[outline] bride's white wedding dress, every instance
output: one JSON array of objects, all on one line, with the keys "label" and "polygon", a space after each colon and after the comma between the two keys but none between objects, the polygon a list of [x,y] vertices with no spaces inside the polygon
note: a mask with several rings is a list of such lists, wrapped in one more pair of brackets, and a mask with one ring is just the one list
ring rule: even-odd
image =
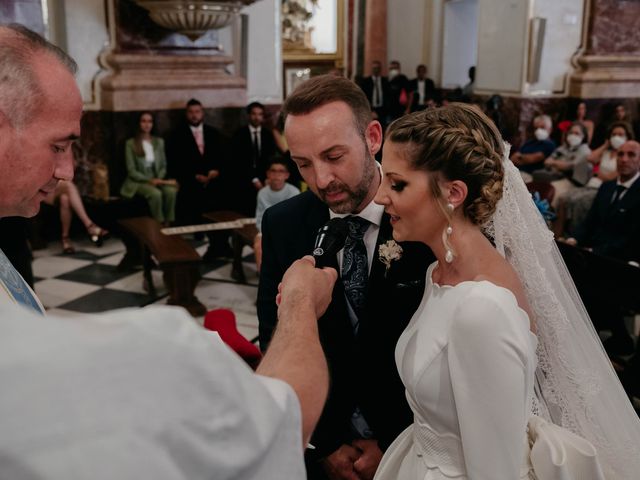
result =
[{"label": "bride's white wedding dress", "polygon": [[536,322],[537,337],[530,332],[528,315],[519,308],[511,291],[486,281],[467,281],[454,286],[440,286],[432,283],[432,273],[437,263],[428,268],[424,299],[396,346],[396,362],[416,421],[388,448],[376,474],[376,480],[430,480],[439,479],[508,480],[530,478],[541,480],[636,480],[640,469],[640,423],[613,369],[572,281],[551,233],[537,209],[517,169],[509,159],[509,145],[505,143],[503,196],[483,231],[518,274]]},{"label": "bride's white wedding dress", "polygon": [[534,478],[530,471],[527,429],[533,395],[537,339],[531,331],[528,316],[518,305],[511,291],[487,281],[466,281],[454,286],[440,286],[432,282],[432,274],[437,262],[428,268],[425,292],[422,302],[397,344],[396,361],[414,417],[414,424],[406,429],[388,449],[374,478],[379,480],[492,479],[508,480]]}]

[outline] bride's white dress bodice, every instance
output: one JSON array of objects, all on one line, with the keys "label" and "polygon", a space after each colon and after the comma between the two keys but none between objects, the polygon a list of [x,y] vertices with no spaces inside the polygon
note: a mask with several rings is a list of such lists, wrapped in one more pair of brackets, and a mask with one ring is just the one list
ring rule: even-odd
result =
[{"label": "bride's white dress bodice", "polygon": [[423,480],[459,478],[505,480],[527,478],[529,474],[526,426],[530,416],[536,358],[536,337],[530,331],[529,319],[510,291],[487,281],[467,281],[454,286],[440,286],[431,282],[435,263],[428,269],[425,293],[421,304],[399,340],[396,350],[396,361],[415,420],[388,449],[376,475],[376,479]]}]

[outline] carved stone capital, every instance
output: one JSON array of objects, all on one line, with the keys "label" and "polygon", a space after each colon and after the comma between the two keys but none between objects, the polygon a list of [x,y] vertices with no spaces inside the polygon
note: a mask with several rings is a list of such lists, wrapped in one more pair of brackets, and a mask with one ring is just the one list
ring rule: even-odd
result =
[{"label": "carved stone capital", "polygon": [[585,55],[576,59],[577,69],[571,76],[569,90],[570,96],[582,98],[634,98],[638,96],[638,85],[640,81],[640,57],[628,55],[623,56]]},{"label": "carved stone capital", "polygon": [[128,111],[149,109],[153,110],[183,108],[188,98],[198,98],[206,108],[234,106],[244,106],[246,102],[246,79],[226,73],[225,68],[234,62],[231,57],[219,55],[161,55],[108,53],[100,60],[113,72],[100,80],[102,104],[103,109],[111,111]]}]

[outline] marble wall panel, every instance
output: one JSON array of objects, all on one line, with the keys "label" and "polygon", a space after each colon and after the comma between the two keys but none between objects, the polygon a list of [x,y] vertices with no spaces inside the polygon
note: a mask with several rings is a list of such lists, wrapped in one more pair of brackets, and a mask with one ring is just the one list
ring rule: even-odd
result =
[{"label": "marble wall panel", "polygon": [[640,2],[636,0],[592,0],[592,5],[587,53],[593,55],[632,55],[640,54],[640,28],[638,28],[640,16]]}]

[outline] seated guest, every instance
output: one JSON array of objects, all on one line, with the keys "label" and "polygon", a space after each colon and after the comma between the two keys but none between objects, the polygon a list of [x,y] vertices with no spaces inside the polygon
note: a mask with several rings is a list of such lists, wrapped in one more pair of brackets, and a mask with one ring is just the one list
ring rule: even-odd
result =
[{"label": "seated guest", "polygon": [[617,168],[618,176],[616,180],[605,182],[601,185],[585,220],[576,230],[574,237],[567,239],[567,243],[588,248],[599,254],[616,258],[625,261],[637,261],[640,257],[640,181],[640,145],[637,141],[629,140],[617,150]]},{"label": "seated guest", "polygon": [[624,122],[629,122],[630,120],[627,115],[626,107],[623,103],[619,103],[617,104],[616,104],[614,109],[613,120],[611,121]]},{"label": "seated guest", "polygon": [[78,217],[83,224],[92,242],[97,246],[101,246],[104,238],[108,232],[95,224],[88,215],[84,206],[82,199],[76,186],[72,181],[61,180],[54,189],[45,197],[43,201],[50,205],[58,204],[61,223],[61,237],[63,253],[68,254],[75,253],[75,249],[69,237],[73,211]]},{"label": "seated guest", "polygon": [[427,99],[434,99],[437,93],[434,81],[427,77],[427,66],[422,64],[417,66],[416,71],[416,78],[415,78],[409,82],[409,98],[406,113],[427,109]]},{"label": "seated guest", "polygon": [[577,106],[575,116],[575,121],[584,125],[587,131],[588,137],[587,143],[590,144],[593,136],[594,130],[594,121],[587,119],[587,109],[586,102],[580,101]]},{"label": "seated guest", "polygon": [[131,198],[135,195],[139,195],[145,198],[149,206],[152,217],[161,223],[167,225],[175,220],[175,207],[177,191],[177,182],[172,179],[166,179],[166,163],[164,139],[151,135],[154,123],[151,112],[144,112],[139,116],[138,129],[136,136],[127,140],[125,148],[125,154],[127,170],[127,176],[121,188],[120,192],[123,197]]},{"label": "seated guest", "polygon": [[[577,229],[574,236],[565,241],[571,245],[576,245],[587,248],[598,254],[615,258],[624,261],[640,261],[640,144],[632,139],[620,147],[617,152],[617,166],[618,176],[616,180],[605,182],[600,187],[585,221]],[[624,324],[624,314],[619,307],[604,299],[595,291],[584,296],[585,305],[597,330],[611,330],[612,336],[603,343],[610,356],[633,354],[633,342]]]},{"label": "seated guest", "polygon": [[522,175],[526,182],[531,180],[531,173],[544,167],[544,160],[550,156],[556,148],[555,142],[549,138],[552,130],[552,123],[551,118],[547,115],[537,115],[532,122],[534,138],[531,138],[522,145],[519,150],[511,155],[512,162],[518,167],[520,171],[529,175]]},{"label": "seated guest", "polygon": [[275,121],[271,130],[273,135],[278,152],[283,155],[288,167],[289,175],[288,183],[289,183],[297,188],[301,188],[302,178],[295,164],[291,158],[287,141],[284,135],[284,120],[282,110],[277,115]]},{"label": "seated guest", "polygon": [[468,75],[469,81],[462,89],[462,94],[465,101],[469,102],[473,94],[475,83],[476,66],[471,66],[468,70]]},{"label": "seated guest", "polygon": [[572,123],[567,133],[562,145],[555,149],[551,156],[544,160],[544,169],[534,171],[532,175],[535,182],[551,182],[555,189],[555,195],[551,205],[555,208],[560,197],[571,190],[585,185],[592,176],[592,167],[588,160],[591,151],[586,143],[588,134],[585,126],[581,123]]},{"label": "seated guest", "polygon": [[[257,206],[255,214],[256,218],[256,225],[258,232],[261,232],[261,227],[262,217],[266,209],[280,202],[288,199],[300,193],[300,190],[287,182],[289,175],[289,168],[288,164],[284,158],[276,158],[271,163],[267,171],[267,177],[266,186],[261,189],[258,193],[257,200]],[[262,256],[262,234],[258,233],[254,241],[254,250],[258,272],[260,271]]]},{"label": "seated guest", "polygon": [[276,143],[271,129],[264,127],[265,109],[263,105],[257,102],[253,102],[247,106],[248,125],[239,128],[235,133],[232,140],[232,154],[226,169],[229,173],[231,184],[233,189],[230,193],[233,204],[233,209],[250,216],[255,213],[257,192],[264,186],[268,161],[276,151]]},{"label": "seated guest", "polygon": [[563,237],[567,231],[571,235],[575,227],[583,222],[600,186],[604,182],[613,180],[617,178],[616,159],[618,148],[628,140],[634,139],[630,126],[624,122],[616,122],[610,126],[608,138],[602,146],[592,151],[588,158],[589,162],[593,164],[594,174],[583,188],[570,190],[559,198],[556,206],[557,218],[554,224],[554,232],[557,237]]}]

